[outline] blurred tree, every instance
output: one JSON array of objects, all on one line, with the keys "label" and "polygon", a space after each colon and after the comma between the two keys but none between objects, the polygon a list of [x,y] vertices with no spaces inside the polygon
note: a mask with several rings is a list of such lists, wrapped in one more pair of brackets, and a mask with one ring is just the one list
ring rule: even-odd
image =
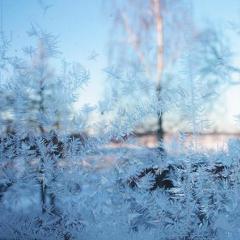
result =
[{"label": "blurred tree", "polygon": [[[112,15],[114,16],[113,27],[116,34],[111,34],[113,47],[110,53],[110,59],[118,58],[118,63],[123,66],[130,65],[141,65],[145,73],[146,78],[155,82],[155,90],[159,103],[161,103],[163,82],[163,74],[170,62],[172,63],[177,59],[180,54],[181,49],[180,47],[188,21],[189,22],[186,5],[184,0],[176,1],[151,0],[145,1],[131,1],[133,0],[119,1],[115,0],[112,8],[114,12]],[[163,111],[159,106],[158,117],[158,127],[157,134],[159,142],[162,142],[164,136],[163,121]],[[171,38],[170,36],[169,31],[171,31]]]},{"label": "blurred tree", "polygon": [[[115,0],[112,7],[113,11],[112,16],[114,17],[113,26],[113,32],[111,35],[112,47],[110,53],[110,57],[111,61],[116,60],[118,64],[123,68],[131,66],[142,66],[146,79],[155,82],[155,91],[158,101],[159,106],[158,111],[158,126],[157,135],[160,143],[164,139],[163,117],[166,112],[165,101],[165,90],[170,89],[174,92],[171,96],[171,102],[177,99],[176,93],[179,91],[185,91],[186,87],[190,86],[190,78],[186,71],[193,71],[194,79],[203,83],[204,88],[200,91],[207,90],[202,94],[205,104],[212,104],[218,90],[227,83],[231,83],[231,73],[238,70],[231,65],[231,60],[232,54],[226,40],[223,35],[213,27],[208,25],[205,29],[197,29],[194,23],[192,0],[172,0],[168,1],[164,0],[159,0],[135,1],[129,0],[121,1]],[[187,59],[193,63],[187,68],[182,64]],[[185,73],[183,78],[182,70]]]},{"label": "blurred tree", "polygon": [[[40,189],[40,199],[42,212],[46,212],[47,206],[47,200],[48,196],[51,207],[51,213],[57,213],[55,204],[56,198],[53,186],[56,180],[57,162],[63,155],[63,145],[58,136],[63,132],[70,132],[77,119],[75,114],[73,114],[72,107],[74,102],[77,98],[80,89],[89,77],[88,72],[79,64],[72,64],[64,62],[62,67],[57,65],[55,66],[61,69],[60,74],[56,74],[50,65],[50,61],[56,58],[59,53],[57,46],[57,40],[55,36],[42,30],[40,27],[33,26],[27,34],[37,40],[37,47],[28,46],[23,49],[25,56],[21,57],[15,56],[10,59],[10,63],[12,67],[12,72],[9,79],[8,88],[11,96],[14,96],[11,106],[14,115],[13,122],[14,128],[18,133],[22,132],[25,136],[24,142],[34,139],[32,145],[30,146],[39,158],[39,165],[35,170],[39,181]],[[48,184],[47,181],[47,175],[49,175]],[[85,121],[82,121],[82,127]]]},{"label": "blurred tree", "polygon": [[20,58],[16,56],[12,58],[11,62],[13,67],[13,74],[9,85],[13,95],[15,96],[14,103],[14,114],[16,115],[17,125],[16,127],[27,128],[28,130],[32,130],[41,134],[49,132],[52,130],[65,131],[72,131],[71,130],[75,116],[72,111],[73,103],[77,98],[81,87],[85,84],[89,77],[88,71],[83,68],[80,64],[74,63],[68,63],[64,61],[60,64],[55,61],[55,66],[60,73],[56,74],[54,70],[51,66],[51,62],[57,60],[57,56],[59,53],[57,46],[57,40],[55,36],[42,30],[38,27],[32,26],[31,30],[28,33],[30,37],[34,37],[37,42],[37,47],[29,46],[24,48],[23,51],[26,57]]},{"label": "blurred tree", "polygon": [[0,4],[1,17],[0,22],[0,127],[0,133],[1,133],[5,132],[10,133],[14,130],[12,129],[13,115],[12,108],[11,108],[13,101],[13,97],[8,90],[9,89],[5,87],[3,88],[2,86],[7,84],[8,76],[11,71],[11,67],[9,55],[9,50],[11,43],[11,36],[7,37],[7,35],[4,31],[3,24],[3,1],[1,1]]}]

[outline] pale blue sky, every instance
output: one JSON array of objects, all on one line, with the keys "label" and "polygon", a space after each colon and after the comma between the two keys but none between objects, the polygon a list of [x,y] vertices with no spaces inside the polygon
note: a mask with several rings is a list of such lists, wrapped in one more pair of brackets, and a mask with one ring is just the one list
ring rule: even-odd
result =
[{"label": "pale blue sky", "polygon": [[[100,96],[102,91],[102,87],[103,75],[102,71],[107,65],[107,45],[109,37],[109,26],[110,16],[109,18],[104,15],[103,0],[94,0],[90,1],[84,0],[45,0],[41,1],[35,0],[0,0],[2,2],[3,14],[3,30],[12,37],[12,48],[18,53],[22,48],[30,43],[29,38],[26,33],[30,28],[31,23],[40,25],[45,30],[58,36],[59,40],[59,48],[62,53],[62,57],[66,58],[69,61],[74,61],[79,62],[90,71],[91,79],[88,90],[83,97],[85,101],[96,102]],[[98,54],[96,60],[87,60],[93,51]],[[43,2],[45,6],[52,5],[44,15],[44,10],[39,2]]]},{"label": "pale blue sky", "polygon": [[[42,28],[59,36],[59,47],[66,59],[79,62],[89,69],[91,74],[91,81],[89,86],[82,97],[86,101],[96,102],[102,93],[104,82],[104,75],[102,70],[108,65],[107,59],[109,35],[109,29],[112,20],[110,12],[106,11],[104,4],[108,0],[26,0],[0,0],[2,6],[3,18],[2,24],[4,31],[12,37],[12,44],[14,51],[19,52],[21,48],[29,43],[29,39],[26,33],[32,23],[41,25]],[[206,24],[207,20],[211,21],[218,27],[223,29],[227,28],[229,22],[240,23],[240,0],[193,0],[195,19],[198,24]],[[224,101],[226,110],[230,109],[227,113],[224,120],[229,126],[234,127],[232,115],[239,113],[236,102],[240,102],[240,95],[235,86],[232,92],[234,95],[228,92]],[[230,41],[236,45],[236,52],[240,49],[237,37],[229,34]],[[99,54],[95,60],[89,60],[88,58],[94,50]],[[40,2],[44,5],[52,5],[45,14]],[[230,101],[234,97],[237,101]]]},{"label": "pale blue sky", "polygon": [[[66,58],[78,61],[85,61],[89,54],[94,50],[99,53],[99,58],[96,64],[102,63],[107,64],[106,59],[108,49],[107,45],[109,38],[109,27],[111,23],[111,14],[104,9],[104,0],[17,0],[1,0],[3,7],[3,26],[6,31],[12,33],[13,44],[15,49],[19,49],[28,42],[28,38],[26,32],[29,28],[31,23],[35,23],[39,24],[48,31],[52,32],[59,36],[59,46],[63,54]],[[193,0],[194,10],[196,17],[198,23],[205,23],[208,18],[217,25],[223,27],[227,21],[240,21],[240,0]],[[39,3],[42,2],[46,5],[52,5],[44,16],[44,11]]]}]

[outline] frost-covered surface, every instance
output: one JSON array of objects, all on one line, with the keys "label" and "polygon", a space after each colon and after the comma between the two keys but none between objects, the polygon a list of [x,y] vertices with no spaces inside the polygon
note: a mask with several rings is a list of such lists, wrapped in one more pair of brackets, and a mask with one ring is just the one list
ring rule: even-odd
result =
[{"label": "frost-covered surface", "polygon": [[[161,157],[157,149],[140,149],[131,150],[127,149],[109,150],[98,144],[91,139],[85,139],[84,145],[78,140],[69,142],[69,137],[56,136],[52,133],[44,137],[15,135],[1,139],[1,198],[0,217],[1,239],[166,239],[237,239],[239,232],[239,193],[240,189],[239,176],[239,140],[229,141],[229,152],[198,153],[191,150],[175,155],[168,154]],[[108,166],[97,167],[97,162],[112,156],[118,158]],[[46,200],[43,213],[40,194],[42,179],[46,188]],[[144,169],[156,169],[147,173],[142,175]],[[158,179],[156,186],[156,176],[167,173]],[[64,153],[58,148],[63,145]],[[172,184],[168,185],[166,180],[170,180]]]},{"label": "frost-covered surface", "polygon": [[[111,88],[97,106],[84,105],[77,113],[72,110],[79,95],[90,78],[89,72],[81,64],[64,61],[59,64],[55,71],[51,68],[52,61],[59,61],[56,57],[59,53],[55,36],[42,30],[40,27],[32,26],[28,34],[38,44],[23,49],[24,56],[8,56],[9,43],[1,31],[1,44],[0,121],[1,125],[0,146],[0,239],[97,239],[101,240],[114,239],[170,239],[238,239],[240,222],[239,201],[240,182],[239,175],[240,167],[239,163],[240,143],[235,139],[228,141],[228,151],[205,152],[200,150],[196,136],[208,127],[208,123],[205,118],[207,110],[205,104],[209,103],[215,93],[210,88],[214,83],[224,79],[230,70],[222,55],[230,56],[215,34],[208,31],[201,36],[208,47],[198,42],[183,56],[177,67],[181,70],[173,79],[178,81],[175,87],[163,88],[160,97],[156,95],[155,85],[144,76],[141,66],[124,71],[114,66],[105,69]],[[182,133],[172,147],[164,148],[154,148],[140,147],[131,148],[131,134],[150,117],[168,113],[169,109],[178,112],[193,137],[187,148]],[[125,143],[124,147],[110,148],[113,141]],[[211,80],[209,84],[204,84],[207,79]]]}]

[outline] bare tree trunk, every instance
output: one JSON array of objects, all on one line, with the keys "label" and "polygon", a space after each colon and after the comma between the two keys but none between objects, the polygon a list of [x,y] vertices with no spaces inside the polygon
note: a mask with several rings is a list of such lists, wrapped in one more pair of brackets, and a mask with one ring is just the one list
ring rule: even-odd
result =
[{"label": "bare tree trunk", "polygon": [[162,112],[158,114],[158,126],[157,135],[158,141],[161,143],[162,142],[164,138],[164,133],[165,135],[163,127],[163,114]]},{"label": "bare tree trunk", "polygon": [[[40,198],[42,213],[45,213],[46,211],[46,199],[47,189],[46,189],[47,187],[45,183],[45,171],[44,162],[44,158],[42,155],[40,158],[40,172],[39,170],[40,178]],[[41,136],[43,136],[44,130],[44,128],[40,125],[39,124],[39,128],[41,132]]]},{"label": "bare tree trunk", "polygon": [[[120,17],[123,27],[126,32],[128,37],[128,41],[131,45],[138,58],[140,62],[143,66],[146,72],[148,78],[156,80],[156,94],[159,103],[161,103],[162,95],[162,79],[164,64],[164,30],[162,13],[163,11],[162,0],[149,0],[149,6],[151,11],[153,22],[155,28],[154,30],[156,49],[156,56],[155,60],[154,69],[152,69],[152,65],[150,61],[148,61],[148,56],[146,56],[141,44],[142,36],[138,34],[138,32],[135,28],[131,26],[128,15],[127,14],[127,10],[125,9],[120,10]],[[159,149],[164,152],[162,145],[164,137],[163,122],[163,111],[158,112],[158,120],[157,118],[158,125],[157,136],[159,143]],[[138,6],[138,1],[135,2],[136,6],[136,10]],[[149,31],[146,29],[144,29],[144,25],[142,31]]]},{"label": "bare tree trunk", "polygon": [[[163,145],[164,141],[164,135],[165,135],[163,127],[163,113],[161,110],[158,114],[157,125],[158,123],[157,136],[158,146],[158,150],[160,155],[163,156],[165,155],[165,150]],[[161,88],[156,90],[156,93],[159,99],[161,96]]]},{"label": "bare tree trunk", "polygon": [[[46,211],[46,203],[47,187],[45,183],[45,171],[44,160],[44,156],[41,156],[40,159],[40,172],[39,170],[40,176],[40,199],[41,203],[42,213],[45,213]],[[41,72],[40,88],[38,93],[40,98],[39,105],[39,111],[40,113],[44,113],[44,95],[43,78],[43,72]],[[44,127],[40,122],[39,126],[38,126],[40,131],[41,137],[43,137],[45,130],[44,131]]]},{"label": "bare tree trunk", "polygon": [[[54,151],[50,153],[51,157],[52,164],[52,174],[51,185],[55,185],[54,184],[56,181],[57,162],[57,155],[59,155],[59,142],[58,137],[55,132],[54,134],[53,132],[53,136],[50,137],[50,140],[52,144],[53,144],[56,149],[57,150],[52,150]],[[51,212],[56,215],[58,215],[58,214],[56,206],[56,195],[53,191],[53,186],[50,187],[52,187],[51,191],[49,195],[50,200]]]},{"label": "bare tree trunk", "polygon": [[[161,100],[161,96],[162,92],[161,83],[162,78],[164,61],[163,60],[163,49],[164,45],[163,26],[163,21],[161,13],[161,1],[159,0],[152,0],[152,10],[154,14],[156,27],[156,82],[157,80],[156,87],[156,92],[159,103]],[[159,143],[159,147],[160,153],[164,153],[164,149],[162,145],[164,139],[163,120],[163,113],[161,110],[158,114],[158,123],[157,138]]]},{"label": "bare tree trunk", "polygon": [[46,186],[44,182],[44,174],[41,168],[40,172],[41,176],[40,183],[40,195],[41,207],[42,213],[45,213],[46,211]]},{"label": "bare tree trunk", "polygon": [[154,14],[156,27],[156,55],[156,71],[157,89],[158,93],[160,93],[161,87],[160,89],[162,75],[163,69],[163,50],[164,44],[163,37],[163,20],[161,14],[161,7],[160,0],[152,0],[152,9]]}]

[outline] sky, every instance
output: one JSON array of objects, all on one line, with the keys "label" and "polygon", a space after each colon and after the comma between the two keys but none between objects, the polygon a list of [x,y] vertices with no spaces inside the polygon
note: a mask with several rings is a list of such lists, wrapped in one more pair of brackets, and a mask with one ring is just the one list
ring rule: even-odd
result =
[{"label": "sky", "polygon": [[[234,46],[233,50],[235,55],[234,62],[238,67],[240,64],[240,35],[234,34],[234,31],[227,31],[231,23],[235,23],[236,24],[240,23],[240,0],[193,0],[195,8],[196,21],[201,24],[212,23],[227,33],[227,39],[232,46]],[[240,126],[240,122],[236,121],[237,117],[240,113],[240,86],[235,85],[228,88],[226,92],[221,96],[219,103],[218,110],[218,114],[214,112],[212,118],[215,124],[220,131],[227,132],[239,132]],[[240,24],[238,26],[239,30]]]},{"label": "sky", "polygon": [[[91,78],[88,89],[82,97],[85,101],[96,102],[100,97],[102,93],[102,76],[102,71],[107,65],[107,44],[109,36],[108,19],[104,17],[103,0],[84,1],[80,0],[44,0],[40,1],[36,0],[0,0],[2,2],[3,14],[3,30],[11,36],[13,49],[17,54],[25,46],[30,44],[29,38],[27,35],[27,31],[31,28],[31,24],[38,24],[45,30],[54,34],[58,37],[58,42],[59,48],[62,53],[59,58],[67,59],[70,61],[81,63],[90,72]],[[97,55],[96,60],[89,60],[91,55]],[[45,13],[43,5],[44,6],[51,6]]]},{"label": "sky", "polygon": [[[107,0],[0,0],[2,9],[1,24],[4,31],[12,40],[13,51],[19,53],[24,46],[30,44],[29,39],[26,33],[30,28],[31,24],[38,24],[44,29],[57,35],[59,40],[59,48],[63,54],[59,57],[74,61],[79,62],[89,70],[91,78],[89,85],[83,92],[80,98],[82,102],[89,102],[93,104],[104,95],[104,90],[105,76],[103,71],[110,63],[108,61],[108,48],[110,37],[110,28],[112,19],[111,10],[106,8]],[[209,21],[218,27],[223,29],[228,28],[231,22],[240,22],[240,0],[193,0],[195,21],[200,25],[206,25]],[[221,98],[220,116],[213,116],[215,123],[221,131],[236,131],[237,127],[234,116],[240,113],[240,87],[234,86],[227,91]],[[235,50],[240,52],[240,46],[239,39],[229,31],[229,42],[236,46]],[[91,59],[92,55],[96,55],[96,59]],[[238,57],[236,57],[234,62],[238,63]]]}]

